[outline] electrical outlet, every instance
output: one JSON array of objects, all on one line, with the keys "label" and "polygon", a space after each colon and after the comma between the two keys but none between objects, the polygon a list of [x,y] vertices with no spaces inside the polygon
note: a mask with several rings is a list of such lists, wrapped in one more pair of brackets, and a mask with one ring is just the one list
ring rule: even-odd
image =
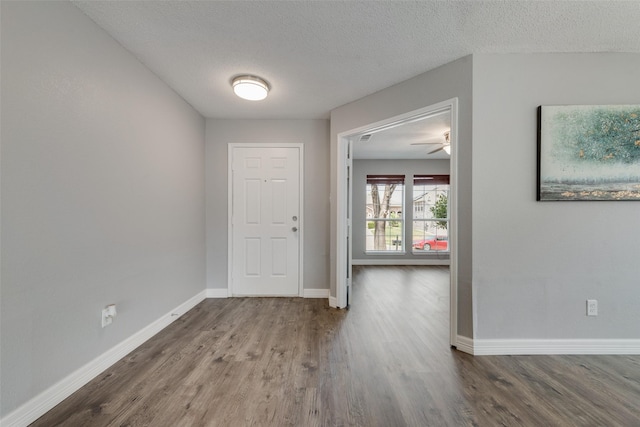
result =
[{"label": "electrical outlet", "polygon": [[587,316],[597,316],[598,314],[598,302],[599,301],[590,299],[591,300],[587,300]]},{"label": "electrical outlet", "polygon": [[109,325],[113,322],[113,318],[117,315],[116,310],[115,304],[111,304],[107,306],[102,310],[102,326],[103,328]]}]

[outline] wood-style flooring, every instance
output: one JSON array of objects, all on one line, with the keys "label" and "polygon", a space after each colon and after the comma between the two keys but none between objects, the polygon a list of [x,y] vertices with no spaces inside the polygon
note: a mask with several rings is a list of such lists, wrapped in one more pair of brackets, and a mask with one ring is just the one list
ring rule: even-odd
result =
[{"label": "wood-style flooring", "polygon": [[374,267],[359,267],[354,274],[354,297],[351,310],[330,309],[326,300],[291,298],[239,298],[206,300],[32,424],[42,426],[386,426],[640,426],[640,356],[471,356],[448,347],[448,269],[444,267]]}]

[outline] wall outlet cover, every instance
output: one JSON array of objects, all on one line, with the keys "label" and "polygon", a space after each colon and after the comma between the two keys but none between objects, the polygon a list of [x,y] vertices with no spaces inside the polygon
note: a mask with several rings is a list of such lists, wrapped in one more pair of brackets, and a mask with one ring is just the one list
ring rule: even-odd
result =
[{"label": "wall outlet cover", "polygon": [[116,315],[116,309],[114,304],[113,304],[106,306],[102,311],[102,326],[103,328],[109,325],[113,322],[113,319]]},{"label": "wall outlet cover", "polygon": [[597,300],[589,299],[591,300],[587,300],[587,316],[597,316],[598,314],[598,304]]}]

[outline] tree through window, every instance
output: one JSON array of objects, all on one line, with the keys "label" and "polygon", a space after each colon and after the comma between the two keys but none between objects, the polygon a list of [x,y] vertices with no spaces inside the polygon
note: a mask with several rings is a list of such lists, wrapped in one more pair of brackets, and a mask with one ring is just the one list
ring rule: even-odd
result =
[{"label": "tree through window", "polygon": [[404,189],[404,175],[367,175],[366,202],[367,219],[366,240],[366,251],[403,251],[404,222],[403,211]]}]

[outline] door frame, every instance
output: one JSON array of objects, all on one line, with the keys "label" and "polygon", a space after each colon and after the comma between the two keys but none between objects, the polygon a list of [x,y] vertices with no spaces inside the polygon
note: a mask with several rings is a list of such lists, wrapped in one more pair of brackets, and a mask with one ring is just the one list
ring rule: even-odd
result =
[{"label": "door frame", "polygon": [[451,145],[450,164],[450,222],[449,239],[451,243],[450,256],[450,346],[457,346],[457,301],[458,277],[457,272],[458,262],[458,136],[458,98],[453,98],[432,105],[340,133],[337,136],[337,191],[336,199],[337,217],[336,260],[336,307],[345,309],[347,302],[348,272],[352,270],[350,249],[348,244],[351,240],[351,228],[346,219],[352,190],[349,186],[348,174],[350,161],[348,154],[350,137],[357,134],[368,133],[390,128],[446,111],[450,112],[451,127],[450,136]]},{"label": "door frame", "polygon": [[227,278],[228,297],[233,297],[233,226],[232,222],[233,218],[233,154],[235,148],[297,148],[299,159],[299,171],[298,175],[299,183],[299,193],[298,201],[299,205],[298,224],[298,296],[303,297],[304,293],[303,273],[304,223],[304,143],[280,143],[266,142],[264,143],[227,143],[228,157],[227,167],[228,171],[228,202],[227,200],[228,212],[227,216],[228,224],[227,246],[228,252],[228,280]]}]

